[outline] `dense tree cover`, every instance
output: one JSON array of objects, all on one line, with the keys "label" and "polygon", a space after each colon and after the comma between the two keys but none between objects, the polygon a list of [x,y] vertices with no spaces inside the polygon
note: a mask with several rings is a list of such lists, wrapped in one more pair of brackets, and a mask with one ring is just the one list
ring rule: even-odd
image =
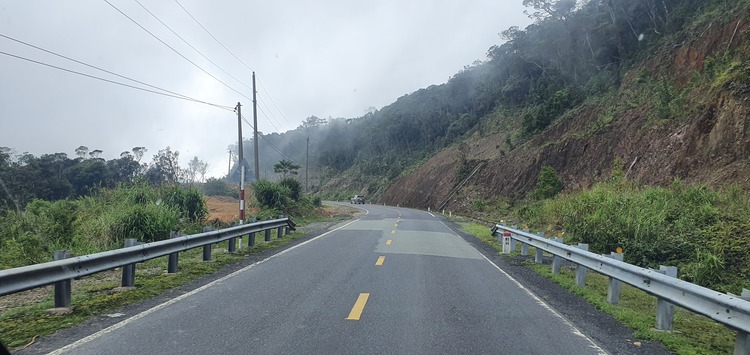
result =
[{"label": "dense tree cover", "polygon": [[17,154],[9,147],[0,147],[0,211],[11,209],[21,209],[34,199],[40,199],[50,201],[89,195],[93,189],[100,187],[110,188],[122,183],[130,183],[141,180],[147,181],[152,185],[173,184],[177,182],[195,181],[197,176],[205,173],[203,168],[205,164],[196,158],[195,169],[192,161],[188,170],[181,170],[178,162],[179,152],[173,151],[168,147],[157,153],[150,164],[139,163],[147,149],[143,147],[136,147],[129,151],[122,152],[119,158],[108,160],[99,157],[103,152],[97,149],[90,151],[85,145],[75,149],[76,158],[71,158],[65,153],[44,154],[38,157],[28,153]]},{"label": "dense tree cover", "polygon": [[[305,139],[310,138],[311,169],[322,183],[326,176],[349,170],[366,184],[386,184],[408,167],[444,147],[463,140],[469,133],[488,129],[481,121],[497,110],[505,110],[522,119],[522,129],[515,134],[522,140],[539,133],[589,96],[605,94],[619,87],[623,73],[634,64],[655,53],[657,48],[671,48],[700,33],[714,21],[727,21],[720,15],[748,5],[748,1],[721,0],[708,2],[697,0],[523,0],[534,23],[524,29],[512,27],[500,32],[505,43],[489,48],[486,61],[478,61],[466,67],[443,84],[431,86],[401,97],[391,104],[354,119],[309,117],[295,130],[281,134],[263,135],[260,142],[261,156],[261,170],[269,170],[275,161],[288,158],[298,164],[305,161]],[[244,144],[246,156],[252,156],[252,141]]]}]

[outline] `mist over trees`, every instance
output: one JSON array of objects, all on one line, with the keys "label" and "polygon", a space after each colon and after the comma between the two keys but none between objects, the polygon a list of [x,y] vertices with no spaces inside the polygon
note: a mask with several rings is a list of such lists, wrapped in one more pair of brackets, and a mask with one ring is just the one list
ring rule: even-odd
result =
[{"label": "mist over trees", "polygon": [[[441,85],[433,85],[403,96],[379,110],[369,109],[362,117],[321,119],[315,116],[307,117],[297,129],[281,134],[262,135],[259,143],[261,179],[280,160],[289,160],[306,169],[306,141],[309,137],[309,170],[313,176],[310,190],[315,191],[330,178],[347,171],[371,192],[386,186],[407,168],[446,147],[462,141],[472,133],[487,134],[510,129],[493,122],[492,115],[520,117],[521,127],[503,147],[510,149],[542,131],[588,97],[603,95],[618,89],[624,73],[631,67],[662,48],[678,45],[706,28],[714,18],[706,14],[730,12],[739,2],[726,0],[708,2],[696,0],[518,0],[528,7],[526,14],[535,21],[525,29],[514,27],[498,31],[505,43],[488,48],[486,60],[473,62]],[[253,157],[252,139],[243,144],[245,157]]]}]

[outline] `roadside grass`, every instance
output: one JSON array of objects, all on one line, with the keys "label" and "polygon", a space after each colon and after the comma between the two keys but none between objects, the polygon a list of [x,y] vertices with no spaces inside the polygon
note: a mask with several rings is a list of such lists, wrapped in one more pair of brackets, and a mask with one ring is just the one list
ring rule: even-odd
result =
[{"label": "roadside grass", "polygon": [[[0,338],[10,350],[19,348],[32,343],[39,337],[51,334],[58,330],[77,325],[95,316],[106,314],[124,306],[148,299],[191,281],[216,272],[225,266],[239,262],[249,255],[280,247],[304,236],[302,232],[296,231],[278,239],[276,230],[272,230],[270,242],[264,242],[264,233],[256,233],[256,245],[249,249],[247,245],[248,241],[247,237],[242,239],[242,248],[238,248],[234,254],[227,253],[228,242],[217,243],[212,248],[212,259],[206,262],[202,261],[202,247],[180,253],[177,274],[167,274],[168,256],[150,260],[136,266],[135,288],[117,292],[113,291],[120,286],[121,268],[73,281],[72,306],[72,313],[65,315],[48,315],[47,310],[54,307],[52,287],[48,287],[47,296],[38,302],[0,310]],[[304,223],[342,220],[337,218],[319,216],[305,218]]]},{"label": "roadside grass", "polygon": [[[665,332],[654,329],[656,309],[656,298],[634,287],[623,283],[619,305],[612,305],[607,302],[608,277],[589,270],[586,281],[586,287],[580,287],[575,284],[575,270],[563,267],[560,275],[553,274],[549,265],[535,264],[532,256],[525,263],[529,267],[541,275],[550,279],[575,294],[583,298],[600,310],[611,315],[616,319],[635,331],[634,337],[645,340],[659,341],[676,354],[700,354],[729,353],[733,352],[736,333],[724,326],[706,317],[695,314],[679,307],[675,307],[674,332]],[[488,228],[480,224],[458,220],[460,225],[465,232],[472,234],[501,253],[502,245],[491,235]],[[534,255],[536,249],[530,246],[528,255]],[[513,255],[518,256],[520,251]]]}]

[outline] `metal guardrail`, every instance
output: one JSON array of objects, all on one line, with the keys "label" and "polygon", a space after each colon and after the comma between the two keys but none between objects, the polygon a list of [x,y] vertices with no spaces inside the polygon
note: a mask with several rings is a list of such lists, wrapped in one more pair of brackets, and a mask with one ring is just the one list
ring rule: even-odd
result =
[{"label": "metal guardrail", "polygon": [[675,278],[663,274],[658,271],[639,267],[628,263],[593,253],[520,230],[496,224],[492,229],[493,235],[502,234],[497,231],[510,231],[512,240],[527,244],[579,265],[628,284],[655,296],[694,312],[703,315],[729,327],[738,332],[735,354],[750,354],[750,342],[748,336],[750,332],[750,302],[741,297],[722,293]]},{"label": "metal guardrail", "polygon": [[97,253],[5,270],[0,270],[0,296],[19,292],[55,283],[65,282],[74,279],[108,270],[130,265],[192,249],[228,240],[250,234],[263,231],[268,231],[277,228],[281,234],[281,228],[286,227],[294,230],[295,224],[288,218],[278,219],[237,226],[221,230],[207,232],[191,235],[178,236],[171,239],[127,247],[120,249]]}]

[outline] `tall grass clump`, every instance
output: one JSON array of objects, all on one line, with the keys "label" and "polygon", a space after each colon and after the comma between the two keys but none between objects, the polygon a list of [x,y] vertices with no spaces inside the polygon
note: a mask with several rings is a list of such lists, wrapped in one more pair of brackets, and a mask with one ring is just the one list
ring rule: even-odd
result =
[{"label": "tall grass clump", "polygon": [[740,190],[716,191],[702,185],[687,186],[676,179],[669,187],[639,187],[621,178],[599,184],[588,190],[573,194],[561,195],[554,199],[537,202],[520,209],[518,214],[529,223],[541,228],[562,230],[566,232],[566,242],[589,243],[591,252],[608,253],[621,246],[625,251],[625,261],[644,267],[656,267],[660,265],[674,265],[680,268],[681,278],[722,291],[738,292],[743,287],[750,287],[750,251],[747,247],[750,243],[750,197]]}]

